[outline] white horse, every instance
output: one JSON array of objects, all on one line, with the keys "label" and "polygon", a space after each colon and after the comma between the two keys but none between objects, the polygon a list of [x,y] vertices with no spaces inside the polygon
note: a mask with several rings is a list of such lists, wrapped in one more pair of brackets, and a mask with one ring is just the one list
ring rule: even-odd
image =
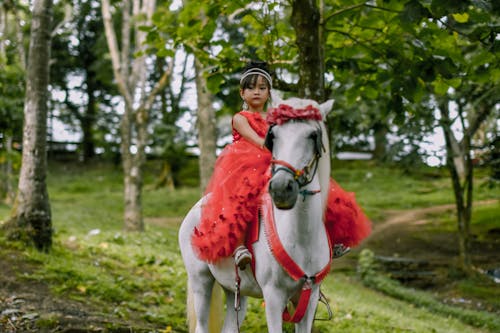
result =
[{"label": "white horse", "polygon": [[[268,204],[263,203],[260,222],[259,240],[253,244],[255,271],[249,268],[243,270],[235,269],[233,258],[224,258],[216,264],[209,264],[197,258],[191,246],[191,237],[194,227],[199,224],[202,199],[188,212],[179,230],[179,243],[188,278],[188,316],[190,332],[209,333],[209,321],[219,318],[218,332],[231,333],[239,332],[239,327],[245,316],[248,296],[264,299],[268,333],[281,333],[283,329],[283,318],[296,322],[294,332],[311,332],[315,313],[320,297],[320,280],[328,273],[331,260],[330,247],[323,220],[324,210],[326,205],[330,172],[330,163],[327,132],[323,121],[295,119],[270,128],[266,142],[273,154],[272,175],[269,186]],[[311,106],[319,110],[324,120],[332,107],[332,100],[320,105],[314,101],[294,98],[274,104],[284,104],[296,109],[301,109]],[[210,305],[217,296],[222,303],[220,288],[213,288],[216,281],[226,294],[226,315],[222,326],[222,313],[213,313],[213,307],[220,311],[223,304]],[[295,316],[284,313],[290,301],[298,308]],[[275,244],[268,239],[279,239],[282,243]],[[279,263],[286,261],[291,265]]]}]

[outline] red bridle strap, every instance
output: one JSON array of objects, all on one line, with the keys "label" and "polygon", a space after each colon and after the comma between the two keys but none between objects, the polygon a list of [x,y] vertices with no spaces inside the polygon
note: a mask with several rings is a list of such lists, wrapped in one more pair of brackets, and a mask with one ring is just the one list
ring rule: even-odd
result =
[{"label": "red bridle strap", "polygon": [[304,169],[300,170],[295,169],[291,164],[287,162],[282,160],[278,160],[272,159],[270,163],[273,164],[281,165],[290,170],[294,175],[294,179],[296,180],[305,173]]}]

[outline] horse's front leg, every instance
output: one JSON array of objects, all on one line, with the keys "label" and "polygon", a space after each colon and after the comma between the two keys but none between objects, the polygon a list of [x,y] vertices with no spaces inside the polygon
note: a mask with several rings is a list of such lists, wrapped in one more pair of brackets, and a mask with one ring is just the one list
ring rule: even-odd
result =
[{"label": "horse's front leg", "polygon": [[247,304],[248,298],[245,296],[240,296],[239,300],[240,306],[239,310],[236,312],[235,305],[235,293],[224,288],[226,296],[226,314],[223,327],[221,333],[231,333],[238,332],[245,317],[247,309]]},{"label": "horse's front leg", "polygon": [[308,306],[303,318],[299,323],[295,324],[295,333],[311,333],[313,324],[317,306],[318,306],[319,298],[320,285],[318,284],[311,287],[312,288]]},{"label": "horse's front leg", "polygon": [[275,286],[271,285],[264,289],[263,290],[264,299],[265,303],[265,309],[267,325],[269,333],[283,333],[283,324],[282,315],[286,305],[288,301],[288,298],[286,294],[276,286]]}]

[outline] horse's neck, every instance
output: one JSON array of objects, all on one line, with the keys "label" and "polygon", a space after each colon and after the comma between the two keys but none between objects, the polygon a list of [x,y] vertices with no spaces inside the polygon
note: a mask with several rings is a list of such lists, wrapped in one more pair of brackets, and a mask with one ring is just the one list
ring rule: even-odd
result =
[{"label": "horse's neck", "polygon": [[[319,242],[321,246],[327,245],[327,241],[323,219],[323,201],[321,195],[317,194],[300,194],[293,209],[287,210],[280,210],[276,209],[274,213],[277,229],[281,240],[285,247],[301,250],[309,249]],[[314,180],[306,189],[312,192],[320,188],[318,175],[316,175]]]},{"label": "horse's neck", "polygon": [[323,220],[322,200],[320,195],[307,195],[304,202],[302,196],[298,197],[295,207],[289,210],[274,210],[275,222],[278,236],[285,250],[296,264],[303,269],[306,274],[313,275],[319,272],[329,261],[330,255],[329,244]]}]

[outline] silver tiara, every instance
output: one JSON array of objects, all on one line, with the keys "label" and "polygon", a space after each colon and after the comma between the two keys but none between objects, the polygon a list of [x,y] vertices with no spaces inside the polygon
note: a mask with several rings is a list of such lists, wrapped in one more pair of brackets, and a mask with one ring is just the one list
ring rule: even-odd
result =
[{"label": "silver tiara", "polygon": [[258,75],[262,75],[268,82],[271,88],[272,88],[272,81],[271,77],[266,71],[259,68],[252,68],[245,72],[240,79],[240,85],[246,77],[257,74]]}]

